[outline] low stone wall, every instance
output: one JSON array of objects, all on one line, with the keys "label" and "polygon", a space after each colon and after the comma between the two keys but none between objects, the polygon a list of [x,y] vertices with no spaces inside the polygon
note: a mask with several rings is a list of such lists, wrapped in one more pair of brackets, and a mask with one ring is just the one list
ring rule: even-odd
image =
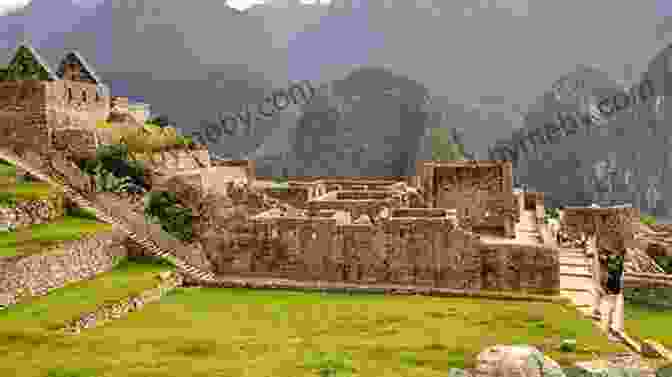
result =
[{"label": "low stone wall", "polygon": [[158,301],[169,292],[182,285],[183,281],[183,277],[177,273],[171,272],[165,272],[157,276],[158,283],[156,287],[144,291],[137,295],[133,295],[115,302],[107,303],[99,306],[95,311],[84,313],[69,321],[65,325],[62,330],[68,333],[75,334],[79,334],[84,329],[94,328],[112,320],[119,319],[127,315],[128,313],[141,310],[146,304]]},{"label": "low stone wall", "polygon": [[518,291],[555,295],[559,289],[559,259],[557,249],[542,246],[505,243],[498,244],[486,243],[476,235],[455,227],[453,218],[391,218],[372,225],[360,224],[340,225],[332,218],[315,218],[285,217],[281,218],[255,219],[253,228],[246,233],[223,234],[210,237],[204,247],[218,274],[265,278],[281,278],[299,281],[325,281],[362,284],[399,284],[469,290]]},{"label": "low stone wall", "polygon": [[9,207],[4,207],[0,206],[0,224],[8,224],[12,225],[17,229],[24,228],[31,225],[49,223],[58,218],[64,215],[64,210],[63,197],[55,194],[53,198],[47,199],[23,200],[19,200],[15,206]]},{"label": "low stone wall", "polygon": [[559,254],[556,248],[538,245],[531,245],[487,243],[483,243],[480,248],[481,261],[483,267],[481,271],[483,284],[482,289],[498,291],[521,291],[544,294],[557,294],[560,286],[559,261]]},{"label": "low stone wall", "polygon": [[127,255],[126,249],[123,245],[124,236],[116,232],[103,232],[75,241],[64,242],[59,250],[52,250],[47,253],[24,256],[0,257],[0,307],[17,303],[25,296],[38,296],[43,295],[54,289],[62,287],[67,284],[91,278],[100,273],[111,270],[114,266],[115,257],[123,257]]}]

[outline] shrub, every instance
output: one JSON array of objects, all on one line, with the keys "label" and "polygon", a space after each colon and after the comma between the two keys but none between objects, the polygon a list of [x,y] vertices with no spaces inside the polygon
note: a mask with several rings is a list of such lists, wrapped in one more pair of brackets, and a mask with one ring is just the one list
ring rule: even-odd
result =
[{"label": "shrub", "polygon": [[116,176],[111,172],[103,168],[102,165],[97,165],[94,171],[96,190],[100,192],[127,192],[131,181],[131,178],[127,176],[120,178]]},{"label": "shrub", "polygon": [[672,274],[672,256],[659,256],[654,258],[655,262],[668,274]]},{"label": "shrub", "polygon": [[120,178],[129,177],[128,182],[142,187],[147,190],[149,186],[146,182],[144,165],[139,161],[130,159],[128,147],[122,144],[114,144],[112,145],[104,145],[99,147],[96,152],[96,156],[94,160],[85,160],[80,162],[80,168],[88,174],[95,176],[101,169],[108,172],[112,173],[115,177]]},{"label": "shrub", "polygon": [[546,224],[548,224],[550,219],[559,220],[560,216],[559,211],[557,208],[545,208],[544,220]]},{"label": "shrub", "polygon": [[574,339],[566,339],[561,342],[560,349],[563,352],[575,352],[576,350],[576,340]]},{"label": "shrub", "polygon": [[173,192],[160,192],[154,191],[146,194],[144,198],[145,211],[145,215],[148,220],[160,224],[163,230],[183,241],[191,240],[193,236],[193,218],[191,209],[180,207]]},{"label": "shrub", "polygon": [[0,192],[0,207],[12,208],[17,206],[17,199],[15,194],[10,192]]},{"label": "shrub", "polygon": [[656,220],[655,217],[647,215],[643,215],[642,217],[641,215],[641,221],[643,224],[651,226],[652,225],[656,224]]},{"label": "shrub", "polygon": [[129,152],[133,154],[148,154],[188,146],[194,142],[189,138],[179,135],[176,129],[170,126],[163,127],[149,123],[145,123],[144,127],[114,127],[111,131],[111,142],[115,144],[123,144],[127,146]]},{"label": "shrub", "polygon": [[68,216],[88,219],[95,220],[97,220],[95,213],[91,210],[85,208],[75,207],[69,207],[67,208],[66,209],[66,215]]}]

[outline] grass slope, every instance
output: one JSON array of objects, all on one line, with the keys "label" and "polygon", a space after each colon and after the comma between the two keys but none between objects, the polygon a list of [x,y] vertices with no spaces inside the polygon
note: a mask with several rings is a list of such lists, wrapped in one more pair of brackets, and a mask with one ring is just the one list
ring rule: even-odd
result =
[{"label": "grass slope", "polygon": [[[282,291],[227,289],[180,289],[157,304],[149,305],[125,319],[88,331],[77,337],[44,337],[40,335],[15,335],[10,346],[0,347],[0,368],[13,367],[24,376],[47,376],[49,371],[74,376],[94,375],[99,376],[261,376],[285,377],[320,376],[320,370],[334,370],[337,376],[445,376],[451,367],[473,367],[476,354],[488,345],[524,343],[539,346],[550,356],[565,366],[574,361],[591,359],[594,355],[626,351],[621,345],[611,344],[586,320],[581,320],[575,309],[552,303],[503,301],[497,300],[403,296],[325,294]],[[573,353],[561,353],[555,348],[563,338],[577,338],[578,350]]]},{"label": "grass slope", "polygon": [[65,287],[55,290],[44,296],[35,297],[0,312],[0,347],[7,343],[3,341],[12,333],[18,329],[27,329],[50,330],[58,327],[68,320],[81,313],[94,310],[97,306],[105,302],[119,300],[130,295],[155,286],[158,282],[155,277],[160,272],[173,269],[169,265],[145,262],[131,262],[123,260],[111,271],[100,274],[93,279],[71,284]]}]

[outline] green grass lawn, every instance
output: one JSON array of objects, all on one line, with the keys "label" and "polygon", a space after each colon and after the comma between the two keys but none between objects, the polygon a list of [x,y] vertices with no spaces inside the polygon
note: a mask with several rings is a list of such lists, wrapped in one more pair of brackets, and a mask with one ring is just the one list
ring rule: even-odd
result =
[{"label": "green grass lawn", "polygon": [[70,216],[64,216],[50,223],[46,224],[33,225],[24,229],[9,233],[0,233],[0,256],[9,256],[21,254],[29,254],[43,252],[56,247],[63,241],[79,239],[86,235],[102,231],[107,231],[112,229],[111,225],[105,223],[101,223],[95,220]]},{"label": "green grass lawn", "polygon": [[47,183],[37,182],[20,182],[22,183],[17,183],[5,185],[0,185],[0,191],[5,197],[10,196],[19,200],[23,199],[26,200],[48,198],[52,193],[56,192],[57,189]]},{"label": "green grass lawn", "polygon": [[636,339],[652,339],[662,344],[669,349],[672,349],[672,314],[672,309],[668,308],[658,308],[643,304],[628,303],[626,300],[624,311],[625,311],[625,323],[626,333]]},{"label": "green grass lawn", "polygon": [[16,176],[16,167],[12,165],[7,164],[0,162],[0,176],[7,177]]},{"label": "green grass lawn", "polygon": [[[499,301],[483,299],[305,293],[284,291],[229,289],[180,289],[158,303],[149,305],[126,318],[86,332],[77,337],[61,335],[48,336],[40,331],[20,331],[11,321],[4,340],[0,338],[0,376],[4,369],[19,371],[21,376],[69,376],[209,376],[291,377],[319,376],[319,369],[335,368],[339,376],[446,376],[450,367],[473,367],[476,354],[487,346],[497,344],[534,344],[563,365],[579,360],[587,360],[601,354],[626,351],[623,346],[609,343],[587,320],[582,320],[575,309],[552,303]],[[555,348],[563,338],[577,339],[578,349],[575,353],[562,353]]]}]

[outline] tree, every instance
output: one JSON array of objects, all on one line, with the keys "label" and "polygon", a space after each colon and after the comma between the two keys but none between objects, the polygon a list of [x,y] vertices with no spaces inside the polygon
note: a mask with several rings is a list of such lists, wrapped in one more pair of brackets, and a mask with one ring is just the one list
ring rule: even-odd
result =
[{"label": "tree", "polygon": [[164,128],[170,126],[172,123],[168,117],[164,115],[160,115],[156,117],[154,117],[148,121],[147,122],[147,123],[159,126],[159,127]]},{"label": "tree", "polygon": [[435,128],[431,130],[432,150],[432,160],[465,160],[464,146],[460,144],[453,143],[451,139],[450,130],[445,128]]}]

